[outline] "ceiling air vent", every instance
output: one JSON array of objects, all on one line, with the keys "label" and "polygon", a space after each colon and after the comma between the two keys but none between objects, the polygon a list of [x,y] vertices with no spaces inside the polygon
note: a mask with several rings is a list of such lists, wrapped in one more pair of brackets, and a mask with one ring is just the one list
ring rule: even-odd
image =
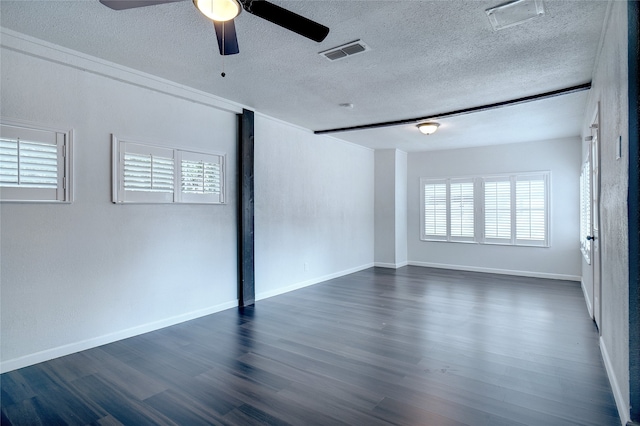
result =
[{"label": "ceiling air vent", "polygon": [[494,31],[496,31],[514,26],[545,14],[543,0],[517,0],[486,10],[486,13],[493,27]]},{"label": "ceiling air vent", "polygon": [[323,56],[328,60],[333,61],[364,52],[372,49],[360,40],[357,40],[340,46],[338,46],[318,53]]}]

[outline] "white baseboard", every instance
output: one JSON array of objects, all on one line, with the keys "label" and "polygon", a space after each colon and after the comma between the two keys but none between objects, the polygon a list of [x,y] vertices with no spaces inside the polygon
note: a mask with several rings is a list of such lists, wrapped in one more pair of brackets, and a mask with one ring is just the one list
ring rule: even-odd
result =
[{"label": "white baseboard", "polygon": [[410,263],[406,261],[405,262],[395,263],[375,262],[373,266],[378,267],[396,269],[406,266]]},{"label": "white baseboard", "polygon": [[203,309],[134,327],[81,341],[68,344],[12,359],[0,362],[0,373],[3,373],[32,365],[92,348],[149,332],[215,313],[238,306],[238,301],[234,300]]},{"label": "white baseboard", "polygon": [[[20,357],[0,362],[0,374],[78,352],[146,333],[218,312],[238,306],[238,301],[234,300],[203,309],[127,329],[101,336],[60,346]],[[256,300],[264,299],[335,278],[373,267],[372,263],[315,278],[273,291],[256,294]]]},{"label": "white baseboard", "polygon": [[529,277],[575,281],[581,282],[581,277],[576,275],[571,275],[550,273],[502,269],[480,267],[464,265],[444,264],[426,262],[416,261],[409,261],[407,265],[446,269],[488,273]]},{"label": "white baseboard", "polygon": [[604,340],[600,336],[599,344],[606,370],[612,389],[619,415],[621,419],[621,425],[624,426],[630,421],[630,410],[625,401],[609,356]]},{"label": "white baseboard", "polygon": [[293,284],[292,285],[274,290],[257,293],[255,300],[257,301],[262,300],[312,285],[360,271],[373,267],[374,263],[370,263],[353,268],[322,276]]},{"label": "white baseboard", "polygon": [[589,315],[591,319],[594,319],[594,317],[592,309],[592,303],[590,299],[583,280],[581,280],[581,287],[583,292],[587,307]]}]

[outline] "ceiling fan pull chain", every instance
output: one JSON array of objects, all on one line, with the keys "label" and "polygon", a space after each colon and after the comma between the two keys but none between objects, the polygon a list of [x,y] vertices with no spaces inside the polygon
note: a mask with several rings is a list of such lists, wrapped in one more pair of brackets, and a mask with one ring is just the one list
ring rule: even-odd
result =
[{"label": "ceiling fan pull chain", "polygon": [[221,76],[224,78],[226,76],[225,69],[225,23],[223,20],[222,25],[222,71]]}]

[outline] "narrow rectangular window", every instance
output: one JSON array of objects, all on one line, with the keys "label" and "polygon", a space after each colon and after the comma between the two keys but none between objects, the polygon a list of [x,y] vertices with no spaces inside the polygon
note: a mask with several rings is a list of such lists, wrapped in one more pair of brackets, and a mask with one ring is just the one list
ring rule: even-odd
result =
[{"label": "narrow rectangular window", "polygon": [[474,238],[474,233],[474,181],[458,182],[451,181],[450,186],[450,233],[451,237]]},{"label": "narrow rectangular window", "polygon": [[506,178],[498,179],[485,180],[484,187],[484,198],[485,202],[484,217],[484,226],[485,240],[510,240],[512,235],[511,230],[511,184],[510,180],[507,176]]},{"label": "narrow rectangular window", "polygon": [[591,241],[586,238],[591,235],[591,163],[588,158],[583,165],[580,178],[580,237],[581,251],[587,263],[590,264],[591,245]]},{"label": "narrow rectangular window", "polygon": [[426,183],[424,187],[424,236],[443,237],[447,237],[447,218],[446,183]]},{"label": "narrow rectangular window", "polygon": [[516,241],[541,242],[545,242],[547,235],[547,218],[546,181],[544,176],[516,176]]}]

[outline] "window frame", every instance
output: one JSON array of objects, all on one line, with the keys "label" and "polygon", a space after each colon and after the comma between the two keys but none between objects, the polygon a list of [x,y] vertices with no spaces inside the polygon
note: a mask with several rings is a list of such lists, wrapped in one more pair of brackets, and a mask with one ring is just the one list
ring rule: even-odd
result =
[{"label": "window frame", "polygon": [[73,203],[73,129],[62,129],[28,121],[0,118],[0,134],[4,137],[8,134],[19,139],[27,135],[27,139],[39,139],[38,134],[42,137],[46,135],[51,140],[35,140],[30,142],[40,143],[55,146],[56,150],[57,183],[55,188],[41,188],[14,186],[0,186],[0,203]]},{"label": "window frame", "polygon": [[426,192],[426,185],[445,185],[445,206],[446,206],[448,198],[446,194],[448,191],[447,179],[433,179],[421,178],[420,182],[421,194],[421,218],[420,222],[421,228],[421,240],[430,241],[448,241],[448,228],[449,230],[447,215],[445,211],[445,233],[444,235],[436,233],[427,234],[427,230],[426,219],[427,215],[426,208],[427,197]]},{"label": "window frame", "polygon": [[[470,178],[451,178],[448,180],[447,191],[447,209],[448,229],[449,241],[464,242],[475,242],[477,231],[477,215],[476,210],[478,205],[476,197],[476,186],[477,184],[476,179]],[[471,184],[472,198],[472,225],[471,223],[472,232],[472,236],[458,235],[453,235],[452,228],[452,224],[453,200],[451,186],[454,184]]]},{"label": "window frame", "polygon": [[[477,205],[474,195],[473,234],[471,237],[465,236],[452,235],[451,228],[451,217],[452,207],[451,184],[460,184],[471,183],[473,188],[473,193],[475,194],[477,184],[475,178],[455,177],[457,178],[420,178],[421,198],[421,232],[420,239],[424,241],[470,242],[476,242],[477,228],[476,211]],[[427,200],[426,189],[426,185],[445,185],[445,199],[444,203],[445,209],[445,234],[427,234],[426,217],[426,204]]]},{"label": "window frame", "polygon": [[[514,217],[515,194],[513,188],[513,183],[511,175],[498,175],[496,176],[480,177],[482,205],[481,212],[482,212],[480,220],[482,230],[480,236],[482,243],[486,244],[509,245],[513,245],[514,241]],[[487,236],[487,204],[487,183],[504,183],[508,181],[509,187],[509,237]],[[496,213],[496,234],[498,234],[498,224],[499,220]]]},{"label": "window frame", "polygon": [[[551,225],[550,221],[551,211],[551,171],[538,171],[474,176],[472,177],[420,178],[420,240],[425,241],[457,242],[496,245],[522,246],[533,247],[551,247]],[[519,183],[524,181],[542,181],[544,186],[543,228],[544,234],[544,239],[528,238],[522,238],[518,233],[518,225],[522,225],[522,201],[518,205]],[[486,184],[496,182],[507,182],[509,194],[508,227],[509,235],[505,238],[487,236],[487,228]],[[470,237],[453,236],[451,230],[451,184],[463,183],[466,182],[473,182],[473,207],[474,213],[473,220],[474,236]],[[427,219],[425,185],[445,185],[446,197],[446,235],[434,235],[426,233],[426,223]],[[526,210],[531,222],[532,218],[541,217],[531,213],[538,209],[531,205],[531,201],[526,201]],[[531,200],[536,195],[531,193],[527,200]],[[531,229],[536,227],[530,225]]]},{"label": "window frame", "polygon": [[[513,209],[513,218],[515,222],[512,226],[514,233],[514,245],[521,246],[532,246],[549,247],[550,231],[550,172],[522,173],[517,174],[513,177],[514,185],[514,201],[516,204]],[[518,199],[518,183],[524,181],[542,181],[544,186],[544,207],[543,211],[544,229],[544,239],[526,238],[520,238],[518,235],[518,210],[519,208],[517,203]]]},{"label": "window frame", "polygon": [[[112,135],[112,202],[116,204],[226,204],[225,192],[226,188],[226,154],[219,152],[204,152],[187,149],[182,149],[154,143],[143,142],[129,138],[122,138]],[[173,162],[173,183],[172,192],[136,191],[126,189],[124,172],[125,154],[130,152],[136,154],[160,156],[164,159],[171,158]],[[220,171],[220,192],[214,195],[206,194],[182,193],[182,161],[184,157],[208,160],[218,160]]]}]

